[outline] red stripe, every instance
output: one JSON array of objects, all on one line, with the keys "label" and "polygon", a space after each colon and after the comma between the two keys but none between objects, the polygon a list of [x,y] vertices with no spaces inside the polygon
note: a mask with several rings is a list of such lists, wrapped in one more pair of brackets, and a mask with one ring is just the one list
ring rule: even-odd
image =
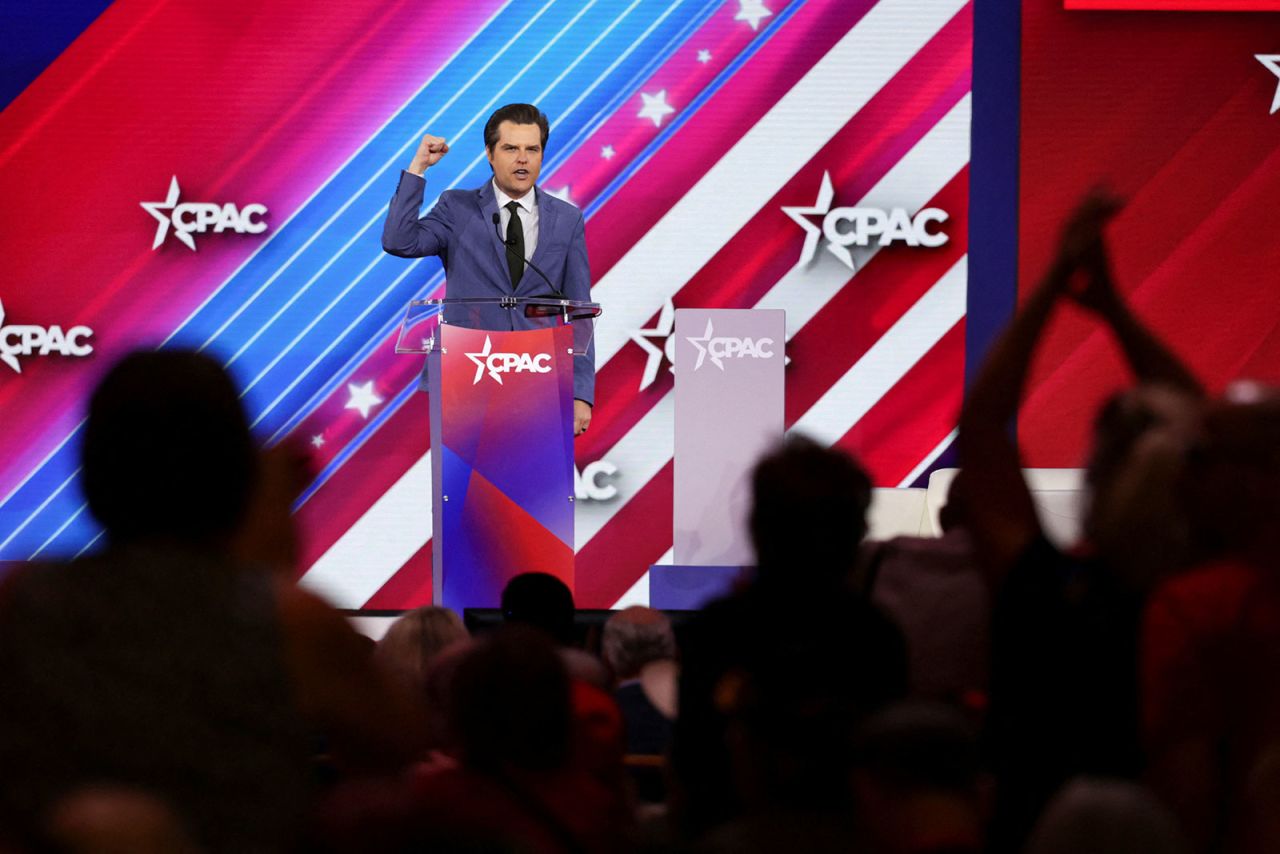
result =
[{"label": "red stripe", "polygon": [[896,486],[916,468],[924,458],[942,442],[955,426],[963,395],[964,355],[964,319],[953,326],[835,445],[856,457],[870,475],[875,486]]},{"label": "red stripe", "polygon": [[363,606],[364,609],[373,610],[396,609],[409,609],[432,604],[432,543],[429,539]]},{"label": "red stripe", "polygon": [[672,497],[673,493],[673,464],[669,461],[618,512],[606,527],[594,536],[576,556],[576,604],[582,608],[609,608],[671,547],[673,540]]},{"label": "red stripe", "polygon": [[[308,568],[369,511],[373,504],[405,474],[429,449],[427,395],[414,394],[406,404],[383,424],[368,440],[295,514],[304,536],[300,566]],[[424,526],[430,509],[423,508]]]}]

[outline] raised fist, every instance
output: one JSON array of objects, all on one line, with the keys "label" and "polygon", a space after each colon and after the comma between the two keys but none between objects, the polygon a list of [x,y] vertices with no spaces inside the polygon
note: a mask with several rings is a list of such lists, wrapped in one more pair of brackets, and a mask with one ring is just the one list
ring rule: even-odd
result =
[{"label": "raised fist", "polygon": [[421,176],[427,168],[436,164],[449,150],[449,144],[442,138],[427,134],[422,139],[408,171]]}]

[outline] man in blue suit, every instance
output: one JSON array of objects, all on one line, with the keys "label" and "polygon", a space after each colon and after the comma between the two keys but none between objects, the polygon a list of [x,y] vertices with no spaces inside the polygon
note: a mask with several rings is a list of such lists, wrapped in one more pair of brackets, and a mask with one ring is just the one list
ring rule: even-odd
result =
[{"label": "man in blue suit", "polygon": [[[590,281],[582,211],[536,187],[549,132],[547,118],[535,105],[509,104],[493,112],[486,124],[483,137],[494,178],[476,190],[446,190],[426,216],[418,217],[424,198],[425,172],[450,151],[446,140],[428,134],[423,138],[408,169],[402,173],[385,222],[382,241],[385,252],[407,259],[437,254],[444,263],[449,298],[550,297],[589,301]],[[594,347],[574,358],[575,435],[585,432],[590,422],[594,395]],[[524,315],[505,310],[502,320],[509,328],[523,328]]]}]

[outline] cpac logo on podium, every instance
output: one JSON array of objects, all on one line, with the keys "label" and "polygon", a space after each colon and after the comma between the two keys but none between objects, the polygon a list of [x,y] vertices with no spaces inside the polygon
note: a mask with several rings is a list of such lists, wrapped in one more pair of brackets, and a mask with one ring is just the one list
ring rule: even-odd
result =
[{"label": "cpac logo on podium", "polygon": [[773,350],[774,340],[768,337],[759,338],[714,336],[713,321],[709,318],[704,335],[685,339],[697,349],[698,355],[693,371],[700,369],[707,358],[720,370],[724,370],[723,359],[736,359],[751,358],[755,359],[772,358],[776,352]]},{"label": "cpac logo on podium", "polygon": [[[899,241],[913,247],[938,247],[947,243],[950,236],[940,231],[930,231],[930,225],[946,222],[950,215],[938,208],[925,208],[913,216],[904,208],[883,209],[875,208],[845,207],[830,208],[834,193],[829,173],[825,171],[817,200],[813,206],[785,206],[781,209],[807,232],[799,264],[808,264],[815,256],[820,238],[827,238],[826,249],[852,270],[856,269],[849,246],[868,247],[874,238],[877,246],[883,247]],[[810,221],[807,216],[823,216],[821,228]]]},{"label": "cpac logo on podium", "polygon": [[238,208],[234,203],[188,202],[179,203],[180,190],[176,174],[171,180],[168,196],[164,202],[141,202],[140,204],[158,223],[152,249],[156,249],[164,242],[171,226],[175,237],[193,251],[197,249],[193,234],[203,234],[211,230],[216,234],[229,230],[244,234],[258,234],[264,232],[268,226],[262,218],[268,211],[264,205],[255,203]]},{"label": "cpac logo on podium", "polygon": [[21,373],[21,365],[18,360],[19,356],[46,356],[52,353],[73,357],[89,356],[93,351],[93,346],[84,342],[93,335],[92,329],[81,325],[73,326],[65,333],[59,325],[45,327],[34,325],[4,325],[5,309],[0,302],[0,361],[17,373]]},{"label": "cpac logo on podium", "polygon": [[502,353],[492,352],[491,338],[487,334],[481,353],[464,353],[477,367],[473,385],[478,384],[486,372],[499,384],[503,384],[502,373],[547,373],[551,371],[551,355],[547,353],[530,354],[526,353]]}]

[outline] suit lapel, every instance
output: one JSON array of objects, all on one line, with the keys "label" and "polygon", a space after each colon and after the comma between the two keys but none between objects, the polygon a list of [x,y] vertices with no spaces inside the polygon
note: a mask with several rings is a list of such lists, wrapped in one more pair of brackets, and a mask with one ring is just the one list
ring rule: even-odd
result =
[{"label": "suit lapel", "polygon": [[551,237],[555,232],[556,222],[558,215],[558,206],[549,201],[548,194],[544,193],[538,186],[534,188],[539,213],[538,240],[538,245],[531,259],[536,264],[542,267],[545,263],[547,248],[551,243]]}]

